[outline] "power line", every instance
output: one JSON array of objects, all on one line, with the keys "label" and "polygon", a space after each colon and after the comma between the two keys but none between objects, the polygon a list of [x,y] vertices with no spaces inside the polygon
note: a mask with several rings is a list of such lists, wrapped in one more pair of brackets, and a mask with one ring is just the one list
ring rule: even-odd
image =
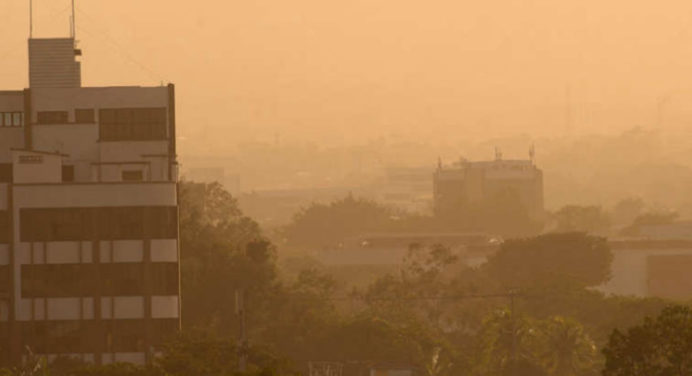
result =
[{"label": "power line", "polygon": [[[128,51],[106,32],[97,30],[92,31],[88,30],[82,26],[75,26],[76,28],[96,38],[99,38],[109,43],[115,48],[114,52],[124,59],[134,64],[144,72],[148,74],[151,79],[157,82],[169,82],[164,77],[148,67],[132,56]],[[79,7],[75,7],[76,11],[80,13],[88,20],[92,21],[94,24],[99,22],[86,13]]]}]

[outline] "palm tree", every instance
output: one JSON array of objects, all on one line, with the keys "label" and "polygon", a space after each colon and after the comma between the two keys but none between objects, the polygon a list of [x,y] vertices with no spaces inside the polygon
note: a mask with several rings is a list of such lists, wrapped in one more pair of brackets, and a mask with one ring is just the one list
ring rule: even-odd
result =
[{"label": "palm tree", "polygon": [[585,331],[581,324],[572,319],[556,316],[544,321],[540,322],[540,337],[542,350],[539,355],[541,362],[551,375],[560,376],[580,376],[594,373],[597,353],[595,344]]}]

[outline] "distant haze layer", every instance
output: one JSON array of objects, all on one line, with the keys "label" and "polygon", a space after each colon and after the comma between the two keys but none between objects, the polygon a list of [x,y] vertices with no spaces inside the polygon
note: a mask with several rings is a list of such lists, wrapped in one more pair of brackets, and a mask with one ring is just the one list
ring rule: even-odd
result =
[{"label": "distant haze layer", "polygon": [[[307,140],[328,143],[348,143],[381,137],[434,140],[480,139],[520,133],[542,136],[617,131],[632,127],[687,126],[692,119],[692,31],[692,2],[682,0],[644,1],[553,0],[421,1],[406,0],[182,1],[159,0],[77,1],[77,38],[82,51],[84,85],[157,85],[168,80],[177,84],[179,124],[182,152],[221,150],[230,141]],[[0,2],[0,82],[2,90],[27,86],[26,41],[28,34],[28,0]],[[67,36],[71,4],[68,0],[35,0],[34,37]]]}]

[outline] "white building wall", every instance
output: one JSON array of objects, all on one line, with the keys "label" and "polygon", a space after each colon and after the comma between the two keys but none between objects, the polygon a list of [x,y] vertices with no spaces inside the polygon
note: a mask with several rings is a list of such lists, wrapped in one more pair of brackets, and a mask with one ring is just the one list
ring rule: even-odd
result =
[{"label": "white building wall", "polygon": [[613,258],[611,269],[612,279],[597,289],[608,294],[643,297],[649,296],[648,285],[648,264],[647,259],[649,256],[682,255],[692,255],[692,249],[617,249],[612,250]]},{"label": "white building wall", "polygon": [[[167,86],[153,87],[145,87],[131,86],[129,87],[91,87],[69,88],[35,88],[31,89],[32,99],[32,105],[34,112],[41,111],[71,111],[77,108],[87,109],[92,108],[98,113],[98,108],[130,108],[153,107],[168,107],[168,90]],[[71,115],[70,120],[74,120]]]},{"label": "white building wall", "polygon": [[80,258],[81,253],[79,241],[63,241],[59,242],[47,242],[45,251],[46,255],[46,262],[50,264],[73,264],[80,263],[81,259]]},{"label": "white building wall", "polygon": [[[15,184],[36,183],[58,183],[62,182],[62,161],[63,157],[59,154],[36,153],[28,151],[13,150],[12,154],[13,166],[13,180]],[[34,158],[35,161],[27,162],[27,158]]]},{"label": "white building wall", "polygon": [[93,161],[97,160],[98,156],[98,126],[94,124],[52,124],[50,125],[33,125],[32,129],[33,137],[33,147],[35,150],[57,152],[67,154],[71,162],[84,160]]},{"label": "white building wall", "polygon": [[81,309],[82,305],[80,298],[72,297],[66,298],[47,298],[47,320],[79,320],[81,316]]},{"label": "white building wall", "polygon": [[100,143],[100,162],[122,162],[145,161],[146,156],[155,155],[168,155],[168,140],[160,140],[158,141],[109,141]]},{"label": "white building wall", "polygon": [[151,302],[152,318],[158,319],[167,318],[179,318],[178,309],[178,296],[151,296]]},{"label": "white building wall", "polygon": [[177,206],[176,183],[162,182],[160,183],[130,183],[108,184],[71,184],[49,185],[18,185],[14,187],[15,211],[21,208],[72,207],[105,207],[128,206]]},{"label": "white building wall", "polygon": [[117,240],[112,242],[112,256],[113,262],[119,263],[130,262],[135,262],[140,263],[144,261],[143,242],[142,240]]},{"label": "white building wall", "polygon": [[151,240],[150,247],[150,254],[152,262],[178,262],[178,258],[177,239],[155,239]]},{"label": "white building wall", "polygon": [[[12,128],[4,127],[0,127],[0,163],[10,163],[12,159],[11,156],[11,149],[20,149],[24,147],[24,128],[10,127]],[[2,103],[0,97],[0,104]]]}]

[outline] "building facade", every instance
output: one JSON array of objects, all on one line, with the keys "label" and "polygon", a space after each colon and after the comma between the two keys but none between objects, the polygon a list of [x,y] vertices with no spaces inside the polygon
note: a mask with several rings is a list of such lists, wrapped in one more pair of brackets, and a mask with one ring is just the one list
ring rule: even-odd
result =
[{"label": "building facade", "polygon": [[445,166],[439,165],[433,176],[434,209],[437,214],[453,211],[461,210],[469,205],[487,204],[501,197],[510,196],[517,199],[527,211],[530,218],[537,219],[542,218],[544,210],[543,185],[543,172],[530,160],[505,160],[498,156],[495,160],[473,162],[463,160],[451,166]]},{"label": "building facade", "polygon": [[72,38],[29,40],[29,88],[16,91],[0,91],[0,365],[20,362],[29,352],[53,357],[65,355],[100,364],[115,362],[148,363],[156,353],[158,345],[179,330],[180,320],[177,177],[174,86],[146,87],[81,87],[79,52]]}]

